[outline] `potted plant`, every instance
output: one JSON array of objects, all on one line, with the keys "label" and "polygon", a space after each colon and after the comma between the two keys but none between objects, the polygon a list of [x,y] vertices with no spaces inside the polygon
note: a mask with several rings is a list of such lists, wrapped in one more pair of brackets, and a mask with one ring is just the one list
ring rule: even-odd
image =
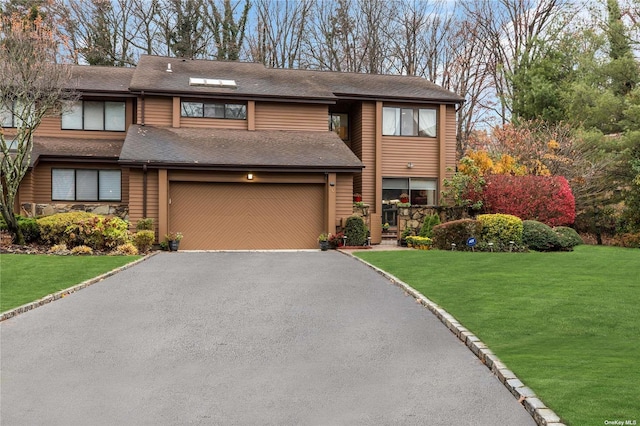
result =
[{"label": "potted plant", "polygon": [[318,240],[320,247],[321,251],[327,251],[329,247],[329,235],[325,233],[323,233],[318,236]]},{"label": "potted plant", "polygon": [[399,197],[401,203],[409,203],[409,195],[406,193],[401,193]]},{"label": "potted plant", "polygon": [[353,203],[362,202],[362,195],[359,193],[354,193],[353,196]]},{"label": "potted plant", "polygon": [[388,222],[385,222],[382,226],[383,233],[384,231],[385,233],[389,231],[390,226]]},{"label": "potted plant", "polygon": [[408,225],[403,231],[401,235],[400,244],[400,246],[405,247],[407,247],[407,237],[408,237],[413,235],[413,231]]},{"label": "potted plant", "polygon": [[180,232],[169,232],[169,233],[165,235],[165,241],[166,239],[168,245],[169,251],[178,251],[179,247],[179,243],[182,238],[183,238],[183,234]]}]

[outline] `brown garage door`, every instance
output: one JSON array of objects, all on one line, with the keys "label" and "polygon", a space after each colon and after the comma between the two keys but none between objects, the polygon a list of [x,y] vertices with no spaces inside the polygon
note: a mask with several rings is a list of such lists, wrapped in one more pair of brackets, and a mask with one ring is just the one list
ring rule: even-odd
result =
[{"label": "brown garage door", "polygon": [[318,248],[317,237],[324,229],[324,185],[294,184],[263,184],[170,182],[169,230],[182,232],[184,236],[179,249],[283,249]]}]

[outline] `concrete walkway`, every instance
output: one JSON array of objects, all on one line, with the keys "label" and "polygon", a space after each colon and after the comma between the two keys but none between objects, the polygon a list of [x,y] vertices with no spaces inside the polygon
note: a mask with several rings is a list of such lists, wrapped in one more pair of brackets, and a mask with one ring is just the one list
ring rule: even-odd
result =
[{"label": "concrete walkway", "polygon": [[210,425],[534,425],[533,419],[481,362],[428,311],[368,267],[338,252],[194,253],[163,253],[68,297],[0,323],[1,364],[0,419],[1,425]]}]

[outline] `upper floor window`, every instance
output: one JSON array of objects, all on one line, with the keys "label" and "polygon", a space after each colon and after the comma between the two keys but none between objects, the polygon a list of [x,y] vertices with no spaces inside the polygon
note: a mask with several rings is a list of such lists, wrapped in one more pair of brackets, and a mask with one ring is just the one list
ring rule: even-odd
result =
[{"label": "upper floor window", "polygon": [[18,101],[14,101],[7,104],[0,104],[0,127],[6,128],[19,127],[21,123],[19,115],[22,113],[28,114],[32,111],[20,111],[22,103],[21,105]]},{"label": "upper floor window", "polygon": [[340,138],[344,141],[349,140],[349,118],[348,114],[344,113],[329,113],[329,130],[333,131],[338,134]]},{"label": "upper floor window", "polygon": [[436,109],[422,108],[392,107],[383,107],[383,135],[388,136],[409,136],[436,137],[437,127]]},{"label": "upper floor window", "polygon": [[13,103],[9,105],[4,104],[0,105],[0,125],[5,128],[16,127],[14,124]]},{"label": "upper floor window", "polygon": [[125,131],[125,102],[121,101],[88,101],[67,102],[62,117],[62,130],[91,130],[114,131]]},{"label": "upper floor window", "polygon": [[209,118],[245,120],[247,116],[247,108],[245,104],[223,103],[191,102],[182,101],[181,104],[181,116],[184,117]]},{"label": "upper floor window", "polygon": [[121,170],[71,169],[52,169],[52,200],[57,201],[121,201]]}]

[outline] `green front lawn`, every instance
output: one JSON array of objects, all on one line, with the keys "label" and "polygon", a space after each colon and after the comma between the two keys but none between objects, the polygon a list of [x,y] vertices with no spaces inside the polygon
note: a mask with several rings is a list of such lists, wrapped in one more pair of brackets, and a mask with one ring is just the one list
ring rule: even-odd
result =
[{"label": "green front lawn", "polygon": [[578,246],[574,252],[546,253],[481,253],[438,251],[419,251],[357,252],[357,256],[387,271],[413,287],[449,312],[487,344],[508,367],[569,425],[602,425],[607,420],[636,420],[640,425],[640,370],[638,363],[640,356],[640,250],[593,246]]},{"label": "green front lawn", "polygon": [[1,254],[0,259],[0,313],[56,292],[73,286],[93,277],[97,276],[126,264],[141,257],[139,256],[65,256],[43,255]]}]

